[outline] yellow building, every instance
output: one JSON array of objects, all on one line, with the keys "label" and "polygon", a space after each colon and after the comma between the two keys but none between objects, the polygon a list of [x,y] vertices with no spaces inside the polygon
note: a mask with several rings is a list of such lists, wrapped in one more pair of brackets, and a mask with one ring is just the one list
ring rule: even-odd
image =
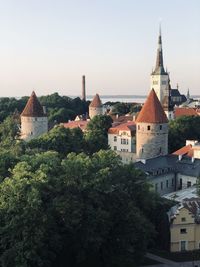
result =
[{"label": "yellow building", "polygon": [[171,208],[168,214],[170,221],[170,252],[174,252],[200,249],[200,198],[193,198],[191,199],[185,199],[182,203],[175,206]]}]

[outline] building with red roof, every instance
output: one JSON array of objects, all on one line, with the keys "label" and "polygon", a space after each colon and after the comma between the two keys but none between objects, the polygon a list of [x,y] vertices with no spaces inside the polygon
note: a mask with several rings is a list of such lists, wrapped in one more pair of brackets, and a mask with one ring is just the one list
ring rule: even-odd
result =
[{"label": "building with red roof", "polygon": [[199,116],[199,112],[196,108],[182,107],[176,107],[174,110],[174,117],[177,118],[183,116]]},{"label": "building with red roof", "polygon": [[48,122],[47,115],[40,103],[34,91],[33,91],[22,113],[21,114],[21,139],[28,141],[33,138],[35,138],[47,132],[48,130]]},{"label": "building with red roof", "polygon": [[137,159],[146,159],[168,154],[168,120],[159,100],[153,88],[152,89],[145,103],[136,120],[136,127],[137,125],[136,134],[136,141],[137,145],[136,147]]}]

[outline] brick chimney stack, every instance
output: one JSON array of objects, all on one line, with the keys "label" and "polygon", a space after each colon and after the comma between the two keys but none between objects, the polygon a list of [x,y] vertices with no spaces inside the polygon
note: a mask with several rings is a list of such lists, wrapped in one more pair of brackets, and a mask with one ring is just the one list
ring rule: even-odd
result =
[{"label": "brick chimney stack", "polygon": [[86,101],[86,93],[85,80],[85,75],[83,75],[82,78],[82,100],[85,101]]}]

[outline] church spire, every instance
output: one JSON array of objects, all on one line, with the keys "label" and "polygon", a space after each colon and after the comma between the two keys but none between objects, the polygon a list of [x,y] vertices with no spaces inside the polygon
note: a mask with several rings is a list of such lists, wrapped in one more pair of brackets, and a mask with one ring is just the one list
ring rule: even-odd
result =
[{"label": "church spire", "polygon": [[161,25],[160,24],[159,29],[158,45],[157,52],[156,64],[155,68],[153,72],[153,74],[166,74],[163,63],[163,58],[162,43]]}]

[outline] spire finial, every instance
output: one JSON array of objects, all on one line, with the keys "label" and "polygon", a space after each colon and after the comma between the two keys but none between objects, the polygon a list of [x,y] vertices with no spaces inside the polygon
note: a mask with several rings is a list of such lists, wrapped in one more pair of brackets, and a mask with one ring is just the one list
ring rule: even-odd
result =
[{"label": "spire finial", "polygon": [[159,36],[163,35],[162,34],[161,27],[161,20],[160,18],[159,25]]}]

